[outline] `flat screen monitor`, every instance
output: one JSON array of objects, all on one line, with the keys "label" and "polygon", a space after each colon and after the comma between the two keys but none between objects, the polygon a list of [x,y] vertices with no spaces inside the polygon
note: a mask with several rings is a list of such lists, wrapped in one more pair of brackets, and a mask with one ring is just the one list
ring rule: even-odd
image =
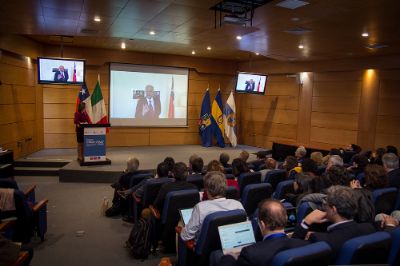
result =
[{"label": "flat screen monitor", "polygon": [[50,58],[38,57],[38,82],[41,84],[82,84],[85,80],[85,60],[79,59],[53,58]]},{"label": "flat screen monitor", "polygon": [[186,127],[188,124],[187,120],[188,104],[188,84],[189,70],[185,68],[157,66],[110,63],[110,122],[113,126],[142,127]]},{"label": "flat screen monitor", "polygon": [[261,74],[250,73],[240,72],[237,78],[237,82],[235,91],[238,93],[245,93],[260,94],[264,94],[267,82],[267,75]]}]

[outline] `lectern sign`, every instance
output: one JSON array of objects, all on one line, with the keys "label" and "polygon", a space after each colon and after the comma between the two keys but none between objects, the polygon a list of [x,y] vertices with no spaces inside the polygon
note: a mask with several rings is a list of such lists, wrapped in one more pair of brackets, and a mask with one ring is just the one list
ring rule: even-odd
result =
[{"label": "lectern sign", "polygon": [[93,162],[106,161],[106,127],[84,127],[84,162]]}]

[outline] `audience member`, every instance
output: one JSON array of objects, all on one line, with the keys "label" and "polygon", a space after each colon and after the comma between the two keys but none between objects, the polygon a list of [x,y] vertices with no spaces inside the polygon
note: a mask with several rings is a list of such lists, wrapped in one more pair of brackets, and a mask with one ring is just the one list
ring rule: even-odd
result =
[{"label": "audience member", "polygon": [[304,158],[301,164],[301,170],[304,174],[314,176],[318,175],[318,169],[317,165],[315,161],[309,158]]},{"label": "audience member", "polygon": [[347,168],[348,170],[349,171],[354,174],[355,177],[357,177],[357,175],[363,172],[364,172],[365,167],[368,165],[368,159],[367,157],[362,155],[357,154],[353,156],[352,161],[353,161],[352,166],[351,166]]},{"label": "audience member", "polygon": [[233,253],[228,254],[222,257],[217,265],[248,265],[257,266],[264,265],[262,266],[271,265],[273,256],[281,251],[302,246],[308,243],[307,242],[299,239],[289,238],[285,233],[284,228],[287,222],[287,216],[286,209],[280,201],[271,199],[268,199],[261,202],[258,209],[258,223],[264,240],[243,248],[239,254]]},{"label": "audience member", "polygon": [[155,200],[153,204],[160,213],[162,213],[162,210],[165,198],[168,193],[168,192],[187,189],[197,189],[197,187],[193,184],[187,182],[186,179],[188,175],[188,169],[184,162],[179,162],[177,163],[176,163],[173,169],[172,173],[175,180],[174,182],[167,183],[162,185]]},{"label": "audience member", "polygon": [[188,168],[189,174],[191,174],[193,170],[192,171],[192,166],[195,160],[199,158],[200,158],[197,154],[193,154],[189,157],[189,161]]},{"label": "audience member", "polygon": [[396,147],[391,145],[387,145],[389,146],[386,146],[386,153],[394,153],[397,157],[398,155],[398,151]]},{"label": "audience member", "polygon": [[[219,172],[224,173],[224,168],[220,162],[216,160],[211,160],[213,161],[210,161],[207,167],[207,172]],[[234,179],[226,179],[226,183],[228,187],[231,186],[235,187],[237,190],[238,192],[240,189],[237,180],[237,178],[232,178]],[[203,194],[203,199],[207,199],[208,198],[206,190]]]},{"label": "audience member", "polygon": [[191,170],[190,174],[193,175],[201,175],[203,171],[204,163],[202,158],[200,157],[196,157],[198,158],[193,159],[191,163]]},{"label": "audience member", "polygon": [[208,172],[204,178],[204,189],[207,193],[208,197],[208,200],[202,201],[195,205],[193,210],[192,215],[188,223],[182,230],[180,236],[182,240],[186,241],[194,239],[196,240],[199,235],[201,230],[202,224],[206,216],[212,213],[220,211],[226,211],[240,209],[244,209],[242,205],[239,201],[231,199],[226,199],[225,196],[226,188],[227,188],[225,176],[222,172]]},{"label": "audience member", "polygon": [[387,174],[387,176],[389,180],[389,184],[391,187],[395,187],[399,189],[400,191],[400,176],[399,161],[399,157],[393,153],[387,153],[382,156],[382,158],[383,166]]},{"label": "audience member", "polygon": [[261,182],[264,182],[266,175],[269,171],[276,169],[277,165],[277,164],[276,160],[271,157],[267,157],[265,160],[265,169],[263,169],[259,171],[261,174]]},{"label": "audience member", "polygon": [[312,181],[314,178],[314,176],[305,174],[303,173],[298,173],[300,174],[296,174],[295,179],[293,183],[293,189],[294,193],[288,193],[284,196],[286,200],[286,201],[290,202],[293,206],[298,206],[298,202],[305,196],[314,192],[312,189]]},{"label": "audience member", "polygon": [[172,177],[172,171],[174,167],[175,163],[175,160],[171,157],[167,157],[164,159],[164,163],[167,165],[169,173],[168,174],[169,177]]},{"label": "audience member", "polygon": [[[326,205],[324,203],[325,211],[315,210],[305,217],[301,223],[296,226],[293,236],[294,238],[307,239],[312,242],[326,241],[333,250],[334,255],[333,258],[335,258],[345,241],[358,236],[369,234],[375,232],[374,226],[370,223],[357,223],[353,220],[357,213],[358,206],[352,188],[341,186],[333,186],[328,189],[327,193]],[[325,222],[326,221],[333,223],[328,227],[326,232],[318,232],[308,233],[309,228],[314,224]]]},{"label": "audience member", "polygon": [[312,152],[310,156],[310,160],[311,159],[315,162],[317,166],[322,166],[323,164],[323,154],[320,152]]},{"label": "audience member", "polygon": [[248,162],[247,161],[249,157],[249,153],[247,151],[243,150],[242,150],[239,156],[239,158],[243,160],[244,162]]},{"label": "audience member", "polygon": [[248,167],[248,166],[244,160],[239,158],[237,158],[232,161],[232,172],[235,177],[239,177],[240,174],[250,172],[250,170]]},{"label": "audience member", "polygon": [[297,173],[301,172],[301,167],[298,167],[298,163],[296,157],[292,156],[287,156],[284,161],[281,167],[287,171],[287,176],[289,177],[293,177],[291,176],[292,174],[294,179],[294,174]]},{"label": "audience member", "polygon": [[383,165],[382,158],[385,153],[386,153],[386,149],[384,148],[377,148],[376,150],[372,152],[371,157],[370,155],[369,160],[370,164],[374,164]]},{"label": "audience member", "polygon": [[366,188],[372,191],[373,190],[387,187],[389,185],[389,181],[386,175],[386,173],[383,167],[379,165],[371,164],[373,165],[367,165],[364,172],[365,174],[365,188]]},{"label": "audience member", "polygon": [[338,166],[342,167],[344,165],[342,157],[341,157],[337,155],[331,155],[328,160],[326,170],[327,171],[333,166]]},{"label": "audience member", "polygon": [[219,158],[219,162],[224,166],[222,167],[229,167],[232,166],[228,163],[230,159],[230,156],[226,153],[221,153]]},{"label": "audience member", "polygon": [[296,149],[295,154],[295,156],[298,162],[301,163],[305,157],[307,153],[307,151],[305,147],[304,146],[300,146]]}]

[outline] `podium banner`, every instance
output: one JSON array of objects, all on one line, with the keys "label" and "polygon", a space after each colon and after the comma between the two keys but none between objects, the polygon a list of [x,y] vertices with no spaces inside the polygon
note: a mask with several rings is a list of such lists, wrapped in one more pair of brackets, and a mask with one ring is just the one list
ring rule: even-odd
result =
[{"label": "podium banner", "polygon": [[106,127],[84,127],[84,162],[95,162],[106,161]]}]

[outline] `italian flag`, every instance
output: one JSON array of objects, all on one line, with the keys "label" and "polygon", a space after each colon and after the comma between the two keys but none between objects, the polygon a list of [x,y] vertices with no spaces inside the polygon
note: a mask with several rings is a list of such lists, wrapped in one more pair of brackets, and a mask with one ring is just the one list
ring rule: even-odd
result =
[{"label": "italian flag", "polygon": [[92,123],[95,124],[107,124],[108,122],[108,118],[104,100],[104,99],[101,91],[99,79],[96,84],[95,88],[91,96],[91,102],[93,114]]}]

